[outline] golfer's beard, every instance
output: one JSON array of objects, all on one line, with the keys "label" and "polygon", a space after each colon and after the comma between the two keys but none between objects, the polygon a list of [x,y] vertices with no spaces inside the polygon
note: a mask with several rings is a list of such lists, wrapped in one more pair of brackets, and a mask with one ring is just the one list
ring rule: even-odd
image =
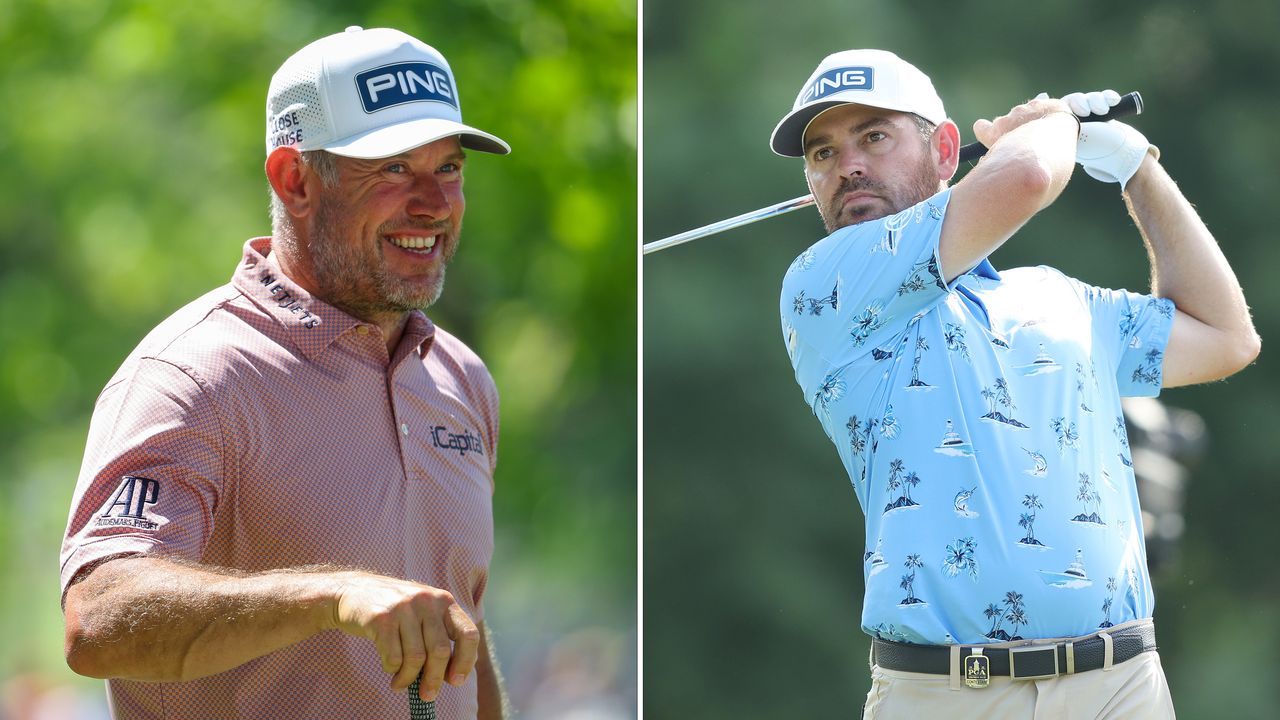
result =
[{"label": "golfer's beard", "polygon": [[[926,158],[907,186],[894,189],[864,176],[844,178],[821,213],[828,235],[840,228],[896,214],[936,194],[940,187],[940,177],[935,166]],[[866,214],[856,215],[840,211],[840,202],[844,195],[850,192],[869,192],[884,198],[888,205],[882,210],[878,209]]]},{"label": "golfer's beard", "polygon": [[333,200],[322,200],[319,206],[310,245],[315,277],[324,294],[321,299],[360,319],[371,319],[377,315],[429,308],[440,296],[444,285],[446,263],[452,257],[452,246],[440,266],[439,274],[428,284],[409,282],[393,275],[385,267],[380,241],[371,246],[347,241],[342,235],[345,226],[340,219],[343,213]]}]

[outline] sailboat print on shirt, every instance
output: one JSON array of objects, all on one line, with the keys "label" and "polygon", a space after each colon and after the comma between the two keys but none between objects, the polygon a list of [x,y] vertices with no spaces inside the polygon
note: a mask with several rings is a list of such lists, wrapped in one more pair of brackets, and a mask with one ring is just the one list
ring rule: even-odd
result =
[{"label": "sailboat print on shirt", "polygon": [[864,554],[864,563],[868,564],[867,571],[867,577],[875,575],[887,568],[888,564],[883,555],[882,550],[883,539],[877,539],[877,545],[875,550]]},{"label": "sailboat print on shirt", "polygon": [[1083,561],[1083,553],[1081,549],[1077,549],[1074,561],[1062,572],[1044,570],[1038,571],[1046,585],[1070,589],[1076,589],[1091,586],[1093,581],[1087,577]]},{"label": "sailboat print on shirt", "polygon": [[973,446],[962,438],[955,430],[952,422],[949,418],[946,422],[946,427],[939,446],[934,448],[934,452],[941,454],[953,456],[972,456],[974,452]]},{"label": "sailboat print on shirt", "polygon": [[1039,352],[1035,359],[1030,363],[1025,365],[1014,367],[1024,376],[1032,376],[1053,373],[1061,370],[1063,366],[1055,361],[1046,351],[1042,342],[1039,346]]}]

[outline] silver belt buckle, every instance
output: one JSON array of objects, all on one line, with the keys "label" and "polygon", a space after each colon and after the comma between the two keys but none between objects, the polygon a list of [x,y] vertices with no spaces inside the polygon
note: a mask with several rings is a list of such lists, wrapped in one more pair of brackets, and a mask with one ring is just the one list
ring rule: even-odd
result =
[{"label": "silver belt buckle", "polygon": [[[1009,649],[1010,677],[1015,680],[1034,680],[1052,678],[1060,674],[1056,645],[1018,647]],[[1046,653],[1052,658],[1052,672],[1045,672],[1035,673],[1034,668],[1042,663],[1032,663],[1033,659],[1038,660],[1043,660],[1041,656]],[[1023,665],[1024,671],[1019,671],[1019,664]],[[1047,664],[1043,665],[1047,670]]]},{"label": "silver belt buckle", "polygon": [[964,659],[964,683],[966,687],[977,689],[986,688],[990,683],[990,675],[989,658],[983,655],[983,648],[971,648],[972,654]]}]

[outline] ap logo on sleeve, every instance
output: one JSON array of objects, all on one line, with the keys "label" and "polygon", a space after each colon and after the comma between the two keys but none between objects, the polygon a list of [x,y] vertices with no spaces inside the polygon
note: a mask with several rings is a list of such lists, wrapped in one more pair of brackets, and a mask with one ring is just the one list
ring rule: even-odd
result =
[{"label": "ap logo on sleeve", "polygon": [[148,507],[157,503],[160,496],[160,481],[147,478],[134,476],[123,476],[117,490],[110,499],[95,523],[98,527],[109,526],[120,526],[153,529],[160,527],[158,523],[146,519],[145,514]]}]

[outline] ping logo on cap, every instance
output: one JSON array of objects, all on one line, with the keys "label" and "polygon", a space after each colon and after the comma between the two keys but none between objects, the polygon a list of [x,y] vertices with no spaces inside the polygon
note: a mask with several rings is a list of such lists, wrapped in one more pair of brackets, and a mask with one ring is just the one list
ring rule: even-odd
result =
[{"label": "ping logo on cap", "polygon": [[357,74],[355,78],[364,111],[369,113],[405,103],[420,101],[433,101],[445,103],[457,110],[458,106],[454,90],[448,73],[437,65],[424,62],[402,62],[383,66]]},{"label": "ping logo on cap", "polygon": [[862,66],[852,66],[832,69],[820,75],[804,89],[801,102],[807,103],[832,93],[854,90],[862,90],[869,91],[873,89],[874,71],[872,67]]}]

